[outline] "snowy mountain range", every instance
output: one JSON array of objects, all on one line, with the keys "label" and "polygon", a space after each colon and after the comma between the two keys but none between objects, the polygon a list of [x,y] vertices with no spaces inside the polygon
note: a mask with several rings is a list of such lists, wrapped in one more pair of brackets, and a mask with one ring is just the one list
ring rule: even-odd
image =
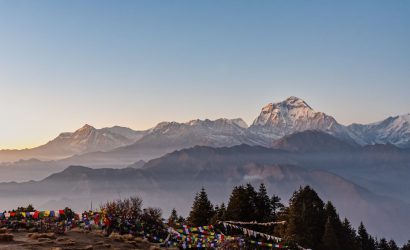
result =
[{"label": "snowy mountain range", "polygon": [[42,150],[46,151],[55,150],[59,151],[63,154],[79,154],[98,151],[108,151],[118,147],[133,143],[139,139],[144,135],[144,132],[132,130],[128,128],[116,126],[111,128],[107,128],[97,129],[87,124],[81,128],[72,133],[63,133],[53,140],[42,146],[38,147],[37,150]]},{"label": "snowy mountain range", "polygon": [[309,130],[316,130],[325,132],[353,145],[390,144],[405,148],[410,147],[410,114],[388,118],[382,121],[365,125],[357,124],[345,126],[337,122],[335,118],[322,112],[316,111],[302,99],[292,96],[281,102],[270,103],[263,107],[260,114],[249,127],[242,119],[193,120],[185,123],[173,122],[163,122],[151,129],[144,131],[137,131],[122,127],[116,127],[97,129],[89,125],[86,125],[74,132],[61,134],[46,144],[32,149],[20,150],[0,150],[0,162],[15,161],[23,159],[37,158],[42,160],[59,159],[80,155],[81,163],[86,163],[100,159],[109,160],[110,164],[120,158],[126,164],[140,160],[148,160],[179,149],[192,147],[198,145],[216,147],[227,147],[242,144],[256,145],[268,147],[272,147],[274,141],[288,135],[298,132]]},{"label": "snowy mountain range", "polygon": [[269,145],[264,146],[271,146],[272,141],[294,133],[309,130],[320,130],[352,144],[366,145],[381,144],[391,144],[403,148],[410,148],[410,114],[402,115],[388,118],[382,121],[369,124],[353,124],[345,126],[337,122],[336,119],[322,112],[317,112],[310,107],[304,100],[292,96],[281,102],[271,103],[262,108],[260,115],[254,121],[248,130],[264,138],[268,138]]},{"label": "snowy mountain range", "polygon": [[15,150],[0,150],[0,162],[14,161],[35,158],[45,160],[51,160],[65,158],[77,154],[82,154],[90,152],[103,151],[107,151],[126,145],[132,144],[146,134],[146,131],[135,131],[128,128],[116,126],[108,128],[97,129],[87,124],[74,132],[70,132],[62,133],[54,139],[43,145],[31,149]]},{"label": "snowy mountain range", "polygon": [[239,119],[219,119],[212,121],[207,119],[205,120],[193,120],[185,123],[169,122],[164,122],[151,129],[149,134],[140,139],[137,143],[149,144],[151,146],[155,146],[162,147],[166,146],[183,145],[190,147],[197,145],[205,145],[217,147],[246,143],[246,132],[248,125],[242,119],[238,118]]},{"label": "snowy mountain range", "polygon": [[[61,134],[46,144],[35,148],[23,150],[0,150],[0,168],[2,172],[0,182],[0,193],[10,201],[14,196],[17,201],[34,199],[38,202],[68,202],[72,205],[81,200],[89,202],[91,196],[94,200],[99,196],[103,199],[138,192],[146,195],[145,200],[163,207],[184,204],[185,198],[202,185],[216,187],[208,193],[217,197],[237,184],[264,181],[284,197],[288,197],[294,189],[303,184],[311,185],[327,198],[335,201],[343,213],[358,223],[363,219],[375,233],[386,236],[390,232],[398,239],[406,239],[410,231],[408,216],[410,198],[408,194],[410,173],[410,114],[392,117],[376,123],[343,125],[330,115],[316,111],[300,98],[290,97],[283,101],[267,104],[249,127],[242,119],[193,120],[186,122],[163,122],[146,131],[137,131],[119,126],[99,129],[86,125],[73,132]],[[384,218],[380,225],[372,218]],[[74,165],[94,168],[71,167],[64,171],[68,166]],[[175,199],[176,191],[180,200]]]},{"label": "snowy mountain range", "polygon": [[349,132],[352,137],[361,145],[375,144],[384,144],[388,143],[393,144],[399,147],[406,148],[410,148],[410,114],[400,116],[390,117],[382,121],[365,125],[359,124],[353,124],[348,127]]}]

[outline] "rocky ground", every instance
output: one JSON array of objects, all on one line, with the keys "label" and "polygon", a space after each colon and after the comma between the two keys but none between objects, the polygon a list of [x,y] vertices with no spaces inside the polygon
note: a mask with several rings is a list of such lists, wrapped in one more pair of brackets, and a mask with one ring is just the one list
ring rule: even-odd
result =
[{"label": "rocky ground", "polygon": [[14,232],[0,232],[0,249],[17,250],[27,249],[34,250],[78,250],[107,249],[142,249],[159,250],[161,249],[158,244],[149,243],[148,241],[128,235],[122,236],[114,234],[109,237],[104,237],[100,231],[89,232],[80,230],[72,230],[62,235],[57,235],[53,233],[44,234],[38,233],[27,233],[26,231]]}]

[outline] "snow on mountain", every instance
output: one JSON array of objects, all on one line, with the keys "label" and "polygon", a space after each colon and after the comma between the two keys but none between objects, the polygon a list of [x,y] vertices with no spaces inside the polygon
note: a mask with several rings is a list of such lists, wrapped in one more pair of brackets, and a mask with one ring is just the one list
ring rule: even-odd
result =
[{"label": "snow on mountain", "polygon": [[74,132],[66,132],[62,133],[54,139],[43,145],[34,148],[21,150],[0,150],[0,162],[12,162],[25,159],[35,158],[44,160],[59,159],[77,154],[81,154],[98,151],[108,151],[121,146],[132,144],[146,134],[146,131],[135,131],[131,129],[117,126],[108,128],[97,129],[87,124]]},{"label": "snow on mountain", "polygon": [[[19,150],[0,150],[0,162],[11,162],[23,159],[37,158],[43,160],[58,159],[100,151],[115,151],[108,156],[110,164],[119,160],[128,158],[133,161],[140,159],[148,160],[179,149],[191,147],[198,145],[216,147],[226,147],[241,144],[257,145],[269,147],[273,145],[274,140],[299,132],[310,130],[317,130],[327,133],[352,144],[357,143],[361,145],[380,143],[390,143],[400,147],[410,147],[410,114],[388,118],[383,121],[366,125],[354,124],[347,127],[340,124],[332,117],[322,112],[317,112],[302,99],[292,96],[283,101],[269,104],[262,108],[261,112],[249,128],[243,119],[192,120],[184,123],[174,122],[162,122],[153,128],[146,131],[135,131],[131,129],[117,126],[109,128],[96,129],[90,125],[86,125],[74,132],[62,133],[56,138],[46,144],[33,149]],[[93,162],[102,157],[100,153],[92,155]]]},{"label": "snow on mountain", "polygon": [[250,131],[254,134],[264,136],[270,139],[277,139],[290,134],[307,130],[320,130],[338,137],[347,141],[352,141],[345,127],[337,122],[333,117],[321,112],[316,112],[302,99],[292,96],[281,102],[271,103],[262,108],[260,115],[256,118],[250,127]]},{"label": "snow on mountain", "polygon": [[110,128],[97,129],[87,124],[74,132],[70,133],[63,133],[53,140],[42,146],[36,148],[36,150],[59,151],[70,155],[71,154],[85,153],[97,151],[107,151],[122,146],[128,145],[133,143],[142,137],[145,133],[137,131],[130,130],[132,129],[117,126]]},{"label": "snow on mountain", "polygon": [[221,118],[223,119],[211,120],[207,119],[203,120],[198,119],[189,121],[184,123],[172,122],[163,122],[154,127],[148,134],[136,142],[136,144],[148,144],[151,146],[156,145],[160,147],[169,146],[180,148],[183,148],[189,146],[201,145],[216,146],[220,147],[223,146],[230,146],[240,144],[246,142],[245,134],[248,126],[247,126],[246,122],[239,118],[237,119],[229,119]]},{"label": "snow on mountain", "polygon": [[361,145],[376,144],[383,144],[390,143],[395,145],[399,147],[403,147],[407,148],[410,147],[410,114],[400,115],[401,116],[390,117],[382,121],[377,122],[369,124],[353,124],[348,126],[349,132],[354,139]]}]

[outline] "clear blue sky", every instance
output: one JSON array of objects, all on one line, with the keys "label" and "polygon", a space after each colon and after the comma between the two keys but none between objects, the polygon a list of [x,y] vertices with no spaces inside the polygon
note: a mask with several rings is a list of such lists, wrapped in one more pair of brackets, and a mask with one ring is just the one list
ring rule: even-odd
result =
[{"label": "clear blue sky", "polygon": [[0,0],[0,148],[22,148],[42,144],[63,131],[72,131],[86,123],[99,127],[121,125],[137,129],[149,128],[161,121],[185,121],[198,118],[242,117],[249,123],[257,116],[262,106],[270,102],[279,101],[292,95],[305,99],[314,109],[328,113],[344,124],[355,122],[374,122],[388,116],[410,112],[410,1],[327,1],[162,1],[44,0],[38,1]]}]

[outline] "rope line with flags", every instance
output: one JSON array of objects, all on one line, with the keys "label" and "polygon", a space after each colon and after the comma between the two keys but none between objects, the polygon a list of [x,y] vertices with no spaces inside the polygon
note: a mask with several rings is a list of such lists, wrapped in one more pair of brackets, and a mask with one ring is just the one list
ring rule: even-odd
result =
[{"label": "rope line with flags", "polygon": [[[269,234],[246,228],[246,226],[269,226],[284,225],[286,221],[277,221],[260,223],[255,221],[251,222],[231,221],[218,221],[215,225],[196,226],[196,227],[178,223],[171,225],[162,224],[161,227],[155,228],[148,226],[135,218],[118,217],[118,215],[109,214],[105,211],[95,212],[91,211],[80,214],[75,214],[74,218],[68,218],[64,210],[44,210],[46,211],[18,212],[0,212],[0,227],[8,226],[14,228],[21,226],[27,228],[27,224],[35,227],[49,223],[61,223],[67,231],[76,226],[90,231],[94,228],[103,230],[111,233],[116,232],[123,234],[130,234],[146,238],[153,242],[161,243],[165,247],[179,247],[183,249],[230,249],[224,246],[231,244],[235,244],[240,247],[256,249],[286,249],[290,247],[284,239]],[[232,229],[240,232],[239,234],[229,235]],[[296,246],[301,250],[307,250],[298,245]]]}]

